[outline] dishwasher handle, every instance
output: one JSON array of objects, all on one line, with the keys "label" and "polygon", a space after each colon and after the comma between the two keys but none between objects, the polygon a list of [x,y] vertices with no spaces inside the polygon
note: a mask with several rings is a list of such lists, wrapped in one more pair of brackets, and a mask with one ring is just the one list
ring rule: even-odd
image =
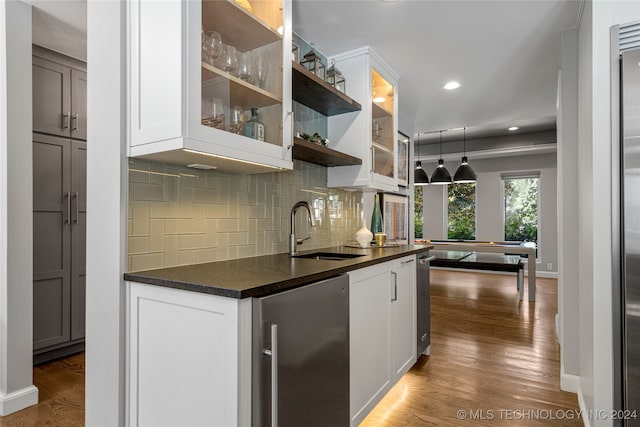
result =
[{"label": "dishwasher handle", "polygon": [[271,350],[267,349],[262,350],[263,354],[269,356],[271,359],[271,427],[278,427],[278,324],[271,324]]},{"label": "dishwasher handle", "polygon": [[424,265],[428,264],[436,259],[436,258],[435,254],[434,256],[424,257],[426,258],[421,258],[418,260],[419,264]]}]

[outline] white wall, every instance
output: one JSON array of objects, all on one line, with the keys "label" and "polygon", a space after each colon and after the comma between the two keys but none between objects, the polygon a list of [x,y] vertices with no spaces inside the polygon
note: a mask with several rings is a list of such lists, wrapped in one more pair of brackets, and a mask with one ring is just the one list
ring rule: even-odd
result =
[{"label": "white wall", "polygon": [[87,212],[87,240],[86,341],[85,420],[86,426],[111,426],[124,425],[124,348],[125,340],[124,317],[124,286],[123,275],[126,270],[126,201],[127,195],[125,145],[126,124],[125,115],[125,52],[124,48],[125,26],[125,2],[107,1],[89,1],[88,6],[88,89]]},{"label": "white wall", "polygon": [[86,61],[87,55],[86,15],[87,1],[56,0],[52,1],[33,0],[34,5],[32,18],[33,26],[33,43],[78,59]]},{"label": "white wall", "polygon": [[33,306],[32,299],[32,159],[31,52],[31,7],[23,2],[7,1],[0,3],[0,415],[6,415],[38,402],[38,390],[33,386],[32,351]]},{"label": "white wall", "polygon": [[[506,157],[489,159],[470,159],[470,164],[478,176],[476,187],[476,239],[493,241],[504,240],[502,197],[502,185],[501,172],[512,172],[540,171],[540,195],[539,206],[540,216],[539,241],[539,254],[541,261],[540,271],[547,271],[547,262],[552,264],[551,272],[555,272],[557,267],[556,168],[556,158],[554,154]],[[446,186],[431,185],[424,187],[423,199],[425,216],[423,237],[430,239],[447,238],[447,209]],[[444,162],[447,168],[452,175],[458,166],[459,162]],[[436,163],[422,163],[429,176],[435,168]]]}]

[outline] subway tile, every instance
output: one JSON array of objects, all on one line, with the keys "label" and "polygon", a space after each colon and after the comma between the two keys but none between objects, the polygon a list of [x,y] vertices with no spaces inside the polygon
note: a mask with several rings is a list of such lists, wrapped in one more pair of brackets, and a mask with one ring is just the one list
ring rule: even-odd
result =
[{"label": "subway tile", "polygon": [[206,234],[188,234],[186,235],[179,235],[179,251],[190,249],[199,249],[206,248]]},{"label": "subway tile", "polygon": [[164,253],[152,253],[150,254],[139,254],[130,256],[131,261],[129,265],[129,271],[138,271],[154,269],[161,268],[164,266]]},{"label": "subway tile", "polygon": [[160,252],[164,250],[164,219],[149,219],[149,237],[148,246],[150,252]]},{"label": "subway tile", "polygon": [[[128,254],[144,254],[149,252],[149,237],[128,237]],[[152,252],[157,252],[156,250]]]},{"label": "subway tile", "polygon": [[163,186],[155,184],[133,183],[133,200],[142,201],[162,201],[164,197],[163,194]]},{"label": "subway tile", "polygon": [[220,231],[227,232],[231,232],[238,231],[238,219],[236,218],[229,218],[227,219],[218,219],[218,228]]},{"label": "subway tile", "polygon": [[217,248],[209,248],[207,249],[199,249],[193,251],[194,261],[196,263],[200,263],[213,262],[217,260]]},{"label": "subway tile", "polygon": [[181,251],[178,252],[178,265],[189,265],[194,264],[194,252],[196,251],[190,250]]},{"label": "subway tile", "polygon": [[149,208],[147,202],[136,201],[131,203],[132,205],[132,226],[129,234],[132,236],[147,236],[149,233],[148,225],[149,221]]}]

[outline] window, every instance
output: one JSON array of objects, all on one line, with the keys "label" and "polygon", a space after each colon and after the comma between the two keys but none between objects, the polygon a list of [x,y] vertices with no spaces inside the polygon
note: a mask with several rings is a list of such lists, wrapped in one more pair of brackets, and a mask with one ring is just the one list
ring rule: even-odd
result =
[{"label": "window", "polygon": [[423,239],[423,186],[415,185],[414,188],[414,199],[415,203],[414,210],[414,239]]},{"label": "window", "polygon": [[456,183],[448,185],[448,239],[455,239],[474,240],[476,232],[476,183]]},{"label": "window", "polygon": [[538,236],[538,224],[539,214],[538,210],[539,190],[539,174],[536,176],[503,177],[503,181],[504,197],[503,201],[504,211],[504,237],[505,241],[518,241],[537,242]]}]

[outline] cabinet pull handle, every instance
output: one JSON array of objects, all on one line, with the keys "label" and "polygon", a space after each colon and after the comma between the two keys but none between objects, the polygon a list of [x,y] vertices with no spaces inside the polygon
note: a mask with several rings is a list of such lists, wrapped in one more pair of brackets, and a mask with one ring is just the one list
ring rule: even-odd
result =
[{"label": "cabinet pull handle", "polygon": [[71,114],[70,112],[66,112],[68,113],[62,115],[62,125],[61,123],[62,129],[68,129],[70,125],[70,118]]},{"label": "cabinet pull handle", "polygon": [[414,259],[412,259],[405,261],[401,261],[401,264],[404,265],[409,264],[414,262]]},{"label": "cabinet pull handle", "polygon": [[75,202],[75,215],[73,219],[73,223],[76,224],[78,223],[79,211],[79,205],[78,192],[74,192],[73,198]]},{"label": "cabinet pull handle", "polygon": [[71,199],[70,198],[70,192],[66,192],[64,196],[63,195],[63,199],[66,199],[65,207],[65,211],[63,217],[63,224],[69,224],[70,208]]},{"label": "cabinet pull handle", "polygon": [[394,283],[393,287],[394,291],[394,295],[392,299],[391,298],[392,303],[393,301],[397,301],[397,273],[395,272],[391,272],[394,278]]},{"label": "cabinet pull handle", "polygon": [[79,114],[77,113],[72,116],[71,117],[71,131],[77,131],[78,127],[79,118]]},{"label": "cabinet pull handle", "polygon": [[375,151],[373,146],[370,147],[371,155],[371,159],[372,161],[370,171],[371,173],[375,173]]},{"label": "cabinet pull handle", "polygon": [[263,354],[271,357],[271,427],[277,427],[278,423],[278,343],[278,328],[277,324],[271,324],[271,350],[267,349],[263,349]]}]

